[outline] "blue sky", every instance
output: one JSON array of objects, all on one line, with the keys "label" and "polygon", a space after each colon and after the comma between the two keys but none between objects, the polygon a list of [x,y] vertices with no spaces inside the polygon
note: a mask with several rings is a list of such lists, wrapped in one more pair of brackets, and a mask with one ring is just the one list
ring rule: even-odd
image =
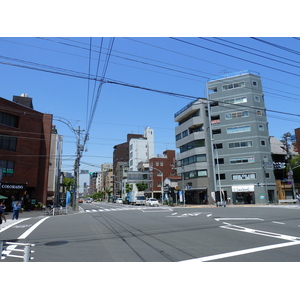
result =
[{"label": "blue sky", "polygon": [[[251,70],[260,73],[262,80],[268,118],[270,135],[280,138],[287,131],[293,132],[299,125],[299,116],[293,116],[282,113],[298,114],[300,106],[299,101],[300,90],[299,81],[300,72],[299,55],[300,39],[285,37],[281,38],[271,37],[255,39],[249,37],[219,38],[179,37],[175,39],[166,37],[115,37],[104,79],[140,87],[136,88],[115,84],[105,83],[98,98],[93,96],[95,81],[86,79],[90,71],[90,77],[95,79],[101,42],[102,51],[98,75],[102,75],[108,50],[112,41],[111,37],[81,37],[46,38],[24,37],[1,37],[0,42],[0,61],[1,97],[11,100],[14,95],[28,94],[33,99],[34,109],[41,112],[53,114],[54,122],[60,134],[64,136],[63,170],[72,171],[77,144],[75,135],[66,124],[57,120],[67,121],[75,129],[87,130],[93,108],[96,107],[89,133],[89,140],[86,145],[87,150],[82,157],[82,169],[97,171],[102,163],[112,162],[113,145],[125,142],[127,133],[142,133],[147,125],[155,130],[155,153],[160,154],[167,149],[175,149],[174,133],[175,129],[174,114],[193,99],[172,96],[143,89],[146,88],[195,97],[206,97],[205,84],[212,77],[242,70]],[[74,70],[82,79],[50,72],[60,72],[71,75]],[[286,48],[280,49],[265,42]],[[99,82],[95,87],[97,92]]]},{"label": "blue sky", "polygon": [[[9,100],[15,95],[27,94],[33,98],[34,110],[54,115],[54,122],[60,134],[64,136],[63,171],[72,171],[76,149],[76,136],[63,121],[69,123],[75,129],[83,129],[85,134],[90,123],[89,140],[86,145],[87,151],[83,154],[81,168],[98,172],[100,164],[112,162],[113,145],[125,142],[128,133],[142,133],[147,125],[155,130],[155,153],[160,154],[167,149],[175,149],[175,129],[174,114],[193,99],[206,96],[205,85],[209,78],[242,70],[252,70],[261,74],[264,91],[270,134],[280,139],[283,133],[299,128],[299,117],[276,112],[297,114],[299,110],[299,52],[300,40],[286,36],[297,36],[297,23],[296,12],[288,7],[273,6],[271,15],[267,4],[253,2],[241,16],[236,9],[239,2],[231,0],[225,3],[217,1],[196,6],[194,1],[186,1],[184,6],[176,1],[153,1],[144,8],[139,1],[113,1],[95,6],[94,1],[87,0],[84,6],[72,3],[72,12],[68,1],[63,2],[53,1],[39,10],[35,0],[24,3],[19,1],[6,3],[0,23],[0,96]],[[106,80],[141,87],[136,88],[110,83],[103,84],[99,98],[92,95],[98,89],[99,81],[94,88],[95,81],[86,78],[95,78],[101,42],[102,46],[98,76],[102,75],[110,46],[111,37],[115,37],[105,76]],[[144,88],[190,96],[186,97],[176,97],[143,89]],[[94,103],[97,103],[92,123],[90,118]],[[270,42],[288,49],[280,49],[264,42]],[[252,36],[260,37],[261,41],[250,38]],[[57,74],[77,75],[81,78]],[[18,10],[13,9],[18,4]]]}]

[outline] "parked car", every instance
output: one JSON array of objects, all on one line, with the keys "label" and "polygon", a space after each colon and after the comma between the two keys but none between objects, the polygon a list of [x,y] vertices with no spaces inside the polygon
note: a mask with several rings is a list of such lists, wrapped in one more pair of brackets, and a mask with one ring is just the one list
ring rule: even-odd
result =
[{"label": "parked car", "polygon": [[83,199],[79,199],[78,201],[79,203],[83,203]]},{"label": "parked car", "polygon": [[157,199],[153,198],[148,198],[150,199],[146,200],[146,206],[159,206],[159,203]]},{"label": "parked car", "polygon": [[123,202],[122,198],[117,198],[119,199],[116,199],[115,203],[118,204],[123,204]]}]

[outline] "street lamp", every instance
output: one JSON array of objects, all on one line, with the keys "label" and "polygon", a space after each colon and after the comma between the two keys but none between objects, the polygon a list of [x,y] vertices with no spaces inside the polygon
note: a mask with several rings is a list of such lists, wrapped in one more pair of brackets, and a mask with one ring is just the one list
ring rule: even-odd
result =
[{"label": "street lamp", "polygon": [[154,178],[153,170],[159,171],[161,174],[161,196],[162,206],[163,204],[163,172],[160,170],[153,167],[150,167],[149,169],[151,173],[152,171],[153,180]]}]

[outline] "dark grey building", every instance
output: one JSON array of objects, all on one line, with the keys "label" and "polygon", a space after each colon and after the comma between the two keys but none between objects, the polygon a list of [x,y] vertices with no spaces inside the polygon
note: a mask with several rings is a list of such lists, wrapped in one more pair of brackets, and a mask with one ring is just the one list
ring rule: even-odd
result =
[{"label": "dark grey building", "polygon": [[261,79],[257,73],[249,71],[244,71],[227,75],[213,79],[207,83],[208,98],[214,101],[209,103],[210,107],[212,140],[214,150],[213,153],[215,164],[217,186],[217,190],[221,189],[227,198],[233,201],[231,203],[243,203],[247,204],[262,203],[269,203],[269,201],[276,201],[276,185],[273,170],[268,124],[266,116],[264,98]]},{"label": "dark grey building", "polygon": [[[225,198],[229,203],[258,204],[264,204],[277,201],[276,190],[276,184],[274,175],[268,127],[265,110],[261,79],[257,73],[249,71],[243,71],[233,74],[229,74],[216,78],[211,79],[207,84],[207,100],[198,100],[193,102],[188,106],[175,114],[175,121],[179,123],[176,129],[176,147],[181,150],[177,157],[179,166],[178,173],[183,174],[183,180],[187,203],[201,203],[206,199],[211,203]],[[180,169],[183,164],[184,170]]]}]

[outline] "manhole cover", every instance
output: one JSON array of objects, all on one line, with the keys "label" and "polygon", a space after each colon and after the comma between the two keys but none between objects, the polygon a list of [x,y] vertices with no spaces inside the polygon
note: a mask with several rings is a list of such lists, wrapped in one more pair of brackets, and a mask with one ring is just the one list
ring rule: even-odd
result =
[{"label": "manhole cover", "polygon": [[46,246],[58,246],[63,245],[69,243],[66,241],[53,241],[51,242],[45,243]]}]

